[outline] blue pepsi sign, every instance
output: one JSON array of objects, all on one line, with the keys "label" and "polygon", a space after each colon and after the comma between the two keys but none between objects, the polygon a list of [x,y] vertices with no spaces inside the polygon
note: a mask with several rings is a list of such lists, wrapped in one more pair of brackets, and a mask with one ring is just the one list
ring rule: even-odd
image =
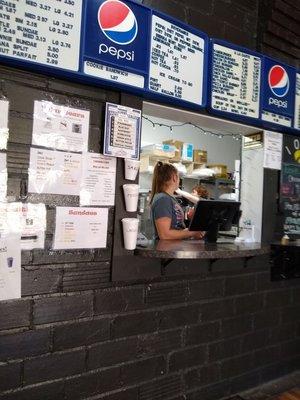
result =
[{"label": "blue pepsi sign", "polygon": [[270,58],[264,56],[262,87],[262,119],[271,123],[292,127],[292,118],[294,114],[295,95],[296,75],[296,70],[293,68]]},{"label": "blue pepsi sign", "polygon": [[[83,60],[86,73],[106,79],[108,79],[106,72],[112,72],[111,76],[115,76],[116,81],[122,81],[122,71],[128,71],[135,74],[126,76],[127,84],[139,87],[144,87],[144,79],[148,72],[148,60],[149,48],[148,31],[150,26],[151,14],[149,10],[138,4],[124,1],[114,0],[95,0],[93,1],[88,1],[86,7],[86,23],[83,43]],[[106,68],[101,70],[102,65],[116,67],[118,70],[113,71]],[[88,61],[99,63],[101,69],[99,70],[98,64],[86,63]]]}]

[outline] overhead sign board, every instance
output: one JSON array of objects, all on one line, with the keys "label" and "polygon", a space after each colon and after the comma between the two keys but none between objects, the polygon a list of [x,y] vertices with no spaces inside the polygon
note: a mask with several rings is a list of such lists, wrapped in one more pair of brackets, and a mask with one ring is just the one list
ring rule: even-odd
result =
[{"label": "overhead sign board", "polygon": [[218,113],[231,114],[240,119],[243,118],[260,119],[260,88],[262,61],[260,55],[240,47],[228,44],[222,41],[212,41],[211,56],[211,86],[210,109]]},{"label": "overhead sign board", "polygon": [[267,57],[264,57],[262,96],[262,120],[274,124],[285,126],[291,128],[293,124],[295,97],[296,73],[295,69],[289,66],[285,65]]}]

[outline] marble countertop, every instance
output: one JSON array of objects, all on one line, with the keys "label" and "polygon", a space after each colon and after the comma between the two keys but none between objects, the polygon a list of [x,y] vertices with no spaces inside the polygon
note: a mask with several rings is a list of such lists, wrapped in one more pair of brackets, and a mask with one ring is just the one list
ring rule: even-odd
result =
[{"label": "marble countertop", "polygon": [[152,242],[148,247],[137,247],[134,254],[147,258],[158,258],[163,259],[167,258],[180,259],[217,259],[249,257],[267,254],[270,252],[270,247],[271,246],[259,243],[241,243],[237,244],[233,243],[213,243],[208,244],[198,240],[161,240]]}]

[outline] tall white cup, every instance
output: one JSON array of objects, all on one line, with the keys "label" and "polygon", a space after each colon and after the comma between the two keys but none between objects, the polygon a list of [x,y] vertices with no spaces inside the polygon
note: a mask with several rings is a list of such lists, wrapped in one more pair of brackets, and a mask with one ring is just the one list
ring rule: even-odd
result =
[{"label": "tall white cup", "polygon": [[139,194],[139,185],[135,184],[124,184],[123,187],[124,197],[125,199],[126,211],[130,212],[134,212],[137,211],[138,198]]},{"label": "tall white cup", "polygon": [[128,159],[124,159],[125,177],[126,180],[130,180],[134,181],[136,178],[140,165],[140,161],[138,160]]},{"label": "tall white cup", "polygon": [[130,250],[134,250],[136,246],[138,230],[138,226],[139,220],[136,218],[126,218],[122,219],[123,230],[124,244],[125,249]]}]

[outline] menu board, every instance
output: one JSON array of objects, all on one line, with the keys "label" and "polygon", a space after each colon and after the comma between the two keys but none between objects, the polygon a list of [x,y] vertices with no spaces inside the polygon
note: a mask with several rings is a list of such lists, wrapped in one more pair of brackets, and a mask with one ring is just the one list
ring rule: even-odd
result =
[{"label": "menu board", "polygon": [[0,34],[1,38],[0,55],[43,64],[55,67],[76,71],[79,69],[79,54],[81,31],[82,0],[78,0],[74,1],[70,0],[43,0],[27,1],[24,0],[20,1],[0,1]]},{"label": "menu board", "polygon": [[179,25],[168,21],[154,14],[152,15],[152,28],[150,54],[149,87],[150,90],[160,94],[169,96],[200,105],[204,104],[203,103],[204,54],[205,48],[205,42],[204,38],[192,33],[183,28]]},{"label": "menu board", "polygon": [[300,130],[300,73],[297,73],[296,76],[296,81],[295,100],[295,104],[294,121],[294,127],[299,130]]},{"label": "menu board", "polygon": [[281,196],[281,205],[284,217],[283,228],[284,232],[289,234],[293,234],[300,235],[300,205],[299,201],[300,195],[300,165],[283,163],[282,167],[281,182],[281,188],[280,192]]},{"label": "menu board", "polygon": [[213,55],[211,105],[212,109],[219,111],[231,113],[246,117],[259,118],[260,100],[260,89],[261,61],[260,57],[241,50],[230,48],[213,42]]}]

